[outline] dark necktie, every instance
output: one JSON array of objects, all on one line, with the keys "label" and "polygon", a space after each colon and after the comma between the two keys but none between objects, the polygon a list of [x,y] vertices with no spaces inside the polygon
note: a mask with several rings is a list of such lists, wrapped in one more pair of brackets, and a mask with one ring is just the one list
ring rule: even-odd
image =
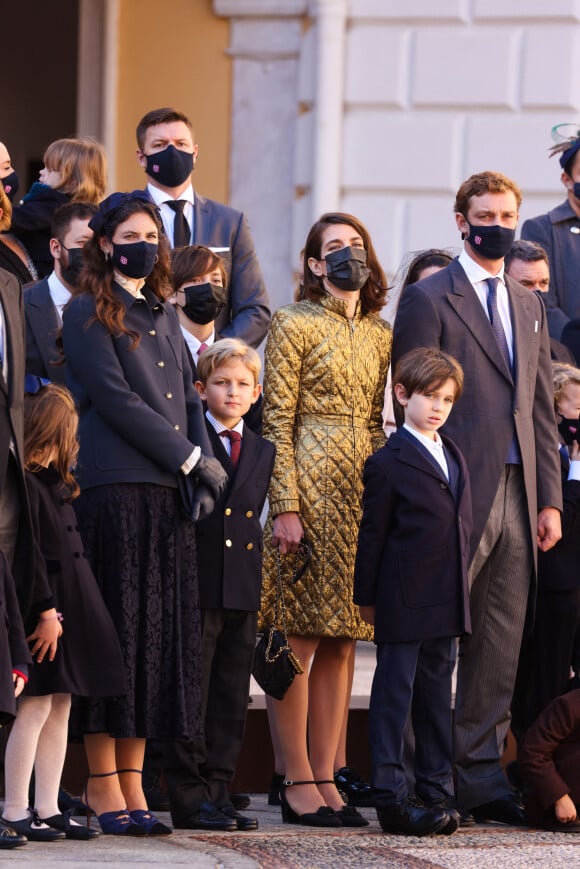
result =
[{"label": "dark necktie", "polygon": [[231,430],[225,430],[220,432],[220,436],[229,438],[231,450],[230,453],[230,458],[235,469],[236,468],[240,457],[242,436],[239,432]]},{"label": "dark necktie", "polygon": [[184,208],[186,204],[186,200],[169,200],[165,203],[175,212],[174,225],[174,248],[190,245],[191,232],[190,227],[184,215]]},{"label": "dark necktie", "polygon": [[499,280],[497,277],[485,279],[488,288],[487,303],[487,307],[491,326],[502,354],[506,362],[509,371],[511,372],[512,368],[507,339],[502,324],[498,309],[497,300],[497,285]]}]

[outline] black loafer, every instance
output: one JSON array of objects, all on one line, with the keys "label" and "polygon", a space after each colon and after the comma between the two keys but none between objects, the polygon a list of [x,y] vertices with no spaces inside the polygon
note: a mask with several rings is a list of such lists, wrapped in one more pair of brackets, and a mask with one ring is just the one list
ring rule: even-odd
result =
[{"label": "black loafer", "polygon": [[209,831],[235,832],[238,828],[236,820],[227,816],[212,804],[208,802],[203,802],[197,811],[186,817],[182,818],[173,818],[174,827],[178,829],[193,829]]},{"label": "black loafer", "polygon": [[470,809],[471,812],[477,822],[497,822],[513,826],[525,826],[524,812],[521,806],[512,799],[497,799]]},{"label": "black loafer", "polygon": [[44,842],[46,843],[66,839],[65,833],[49,826],[45,825],[34,811],[30,816],[26,818],[8,822],[11,828],[21,835],[26,837],[29,841]]},{"label": "black loafer", "polygon": [[258,822],[256,818],[250,818],[239,813],[233,805],[219,806],[219,811],[228,818],[235,821],[238,831],[252,831],[258,829]]},{"label": "black loafer", "polygon": [[452,835],[461,825],[461,814],[456,804],[455,799],[451,796],[446,798],[442,796],[440,799],[430,800],[424,797],[423,802],[426,807],[441,809],[447,813],[449,817],[448,824],[438,831],[441,835]]},{"label": "black loafer", "polygon": [[383,831],[387,833],[415,836],[423,836],[438,833],[449,823],[449,815],[442,809],[424,807],[417,799],[409,798],[398,804],[376,808],[378,820]]},{"label": "black loafer", "polygon": [[371,786],[362,779],[356,769],[348,767],[342,767],[334,773],[334,781],[337,788],[345,797],[349,805],[359,807],[373,807],[373,794]]},{"label": "black loafer", "polygon": [[21,846],[26,844],[28,840],[25,835],[22,835],[16,832],[7,822],[0,818],[0,849],[10,849]]}]

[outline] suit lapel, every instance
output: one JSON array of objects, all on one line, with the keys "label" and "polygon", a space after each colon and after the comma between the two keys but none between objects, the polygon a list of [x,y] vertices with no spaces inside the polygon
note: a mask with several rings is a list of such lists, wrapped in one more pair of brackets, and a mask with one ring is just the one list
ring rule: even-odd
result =
[{"label": "suit lapel", "polygon": [[241,452],[236,471],[236,484],[241,486],[255,469],[257,456],[259,452],[258,445],[258,437],[244,424]]},{"label": "suit lapel", "polygon": [[206,200],[196,192],[194,195],[194,223],[193,240],[194,244],[205,244],[204,239],[209,238],[208,218]]},{"label": "suit lapel", "polygon": [[413,442],[411,435],[405,434],[402,428],[389,437],[387,445],[393,449],[398,449],[399,455],[398,454],[399,461],[425,472],[438,479],[447,483],[447,481],[442,469],[438,465],[435,460],[431,461],[425,456],[420,448]]},{"label": "suit lapel", "polygon": [[206,419],[206,425],[215,457],[219,460],[227,473],[231,484],[231,480],[234,474],[234,468],[229,455],[226,450],[222,438],[215,430],[212,424]]},{"label": "suit lapel", "polygon": [[41,354],[44,365],[47,371],[51,371],[51,364],[57,355],[56,336],[60,328],[60,322],[54,305],[50,296],[48,282],[44,280],[32,289],[28,298],[27,317],[29,325],[34,335]]},{"label": "suit lapel", "polygon": [[[451,281],[451,289],[447,294],[447,300],[491,361],[509,382],[513,382],[493,331],[479,299],[459,262],[455,259],[446,270]],[[514,348],[515,346],[515,332],[514,334]],[[510,309],[512,308],[510,298]]]}]

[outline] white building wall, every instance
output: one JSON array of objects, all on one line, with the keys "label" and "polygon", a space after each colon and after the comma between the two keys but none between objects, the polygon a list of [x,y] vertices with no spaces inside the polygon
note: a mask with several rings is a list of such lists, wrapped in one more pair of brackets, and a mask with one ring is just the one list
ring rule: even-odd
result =
[{"label": "white building wall", "polygon": [[[406,251],[433,246],[455,246],[460,243],[452,211],[455,190],[468,174],[487,169],[505,172],[523,188],[522,219],[549,209],[563,199],[558,159],[547,159],[552,125],[580,121],[580,0],[397,0],[213,0],[216,12],[232,16],[232,50],[240,51],[240,26],[244,28],[244,59],[235,64],[232,203],[248,209],[266,272],[272,257],[273,271],[268,281],[275,307],[291,299],[291,272],[308,229],[321,210],[320,190],[325,190],[329,209],[337,207],[356,214],[369,228],[386,271],[392,275]],[[264,153],[259,167],[249,167],[248,143],[260,128],[260,118],[268,125],[269,160]],[[335,104],[341,117],[328,150],[329,177],[317,153],[317,140],[329,127],[328,108]],[[336,44],[338,23],[344,28],[343,57],[320,70],[329,18],[333,24],[331,37]],[[264,50],[264,28],[276,21],[276,37],[268,70],[259,58],[249,59],[247,48],[257,44]],[[262,63],[260,82],[243,66]],[[338,156],[340,171],[333,185],[329,171]],[[323,74],[327,95],[317,92]],[[285,217],[275,216],[281,202]]]}]

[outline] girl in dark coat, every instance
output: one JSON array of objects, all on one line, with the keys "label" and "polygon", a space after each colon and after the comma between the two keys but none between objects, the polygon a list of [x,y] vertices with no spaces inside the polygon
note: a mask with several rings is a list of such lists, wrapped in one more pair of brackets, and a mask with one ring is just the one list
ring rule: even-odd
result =
[{"label": "girl in dark coat", "polygon": [[[69,469],[76,463],[78,418],[73,399],[68,390],[57,384],[41,385],[37,392],[26,396],[24,457],[35,535],[35,568],[38,573],[32,610],[25,626],[35,663],[7,744],[6,755],[6,796],[4,817],[15,830],[32,840],[49,841],[60,838],[88,839],[99,835],[58,812],[58,790],[65,758],[71,693],[89,696],[116,696],[124,693],[123,662],[115,628],[85,556],[71,500],[79,494],[79,488]],[[35,771],[35,809],[29,812],[29,787],[33,766]]]}]

